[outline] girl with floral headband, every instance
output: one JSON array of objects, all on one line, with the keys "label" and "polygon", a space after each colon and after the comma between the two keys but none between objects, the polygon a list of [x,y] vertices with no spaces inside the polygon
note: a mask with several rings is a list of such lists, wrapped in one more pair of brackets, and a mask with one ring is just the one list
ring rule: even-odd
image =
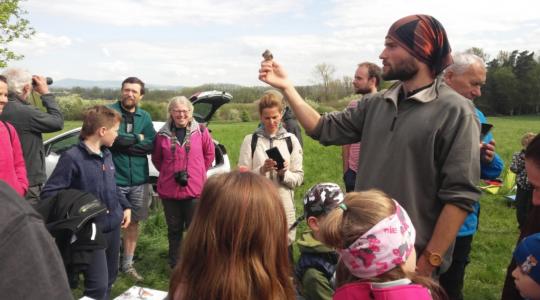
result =
[{"label": "girl with floral headband", "polygon": [[347,194],[343,203],[326,217],[321,224],[321,236],[324,243],[337,249],[340,256],[336,272],[336,290],[333,299],[337,300],[352,299],[384,299],[388,300],[397,299],[402,300],[447,299],[444,292],[432,279],[415,275],[416,256],[414,245],[416,232],[406,211],[394,200],[381,191],[375,190],[362,191]]}]

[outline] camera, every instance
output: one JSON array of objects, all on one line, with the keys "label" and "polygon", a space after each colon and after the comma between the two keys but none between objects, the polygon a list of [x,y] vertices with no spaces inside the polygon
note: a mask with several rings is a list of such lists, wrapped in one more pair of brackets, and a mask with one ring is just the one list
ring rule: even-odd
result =
[{"label": "camera", "polygon": [[183,187],[187,186],[188,182],[188,178],[189,176],[186,170],[183,171],[175,172],[174,177],[175,181],[181,186]]},{"label": "camera", "polygon": [[[47,85],[51,85],[53,83],[53,79],[50,77],[46,77],[46,81]],[[35,87],[36,84],[34,79],[32,79],[32,85]]]}]

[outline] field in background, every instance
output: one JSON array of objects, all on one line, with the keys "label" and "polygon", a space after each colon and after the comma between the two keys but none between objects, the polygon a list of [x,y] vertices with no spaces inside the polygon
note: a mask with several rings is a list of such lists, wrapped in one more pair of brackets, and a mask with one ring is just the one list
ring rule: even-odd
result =
[{"label": "field in background", "polygon": [[[481,199],[482,206],[480,218],[480,229],[474,239],[470,265],[468,266],[465,281],[465,299],[499,299],[505,274],[518,233],[514,209],[509,207],[505,199],[499,196],[485,195]],[[142,286],[164,290],[168,289],[168,280],[170,273],[166,260],[167,252],[166,227],[162,212],[152,214],[142,228],[142,235],[138,244],[136,267],[145,278]],[[302,196],[309,187],[316,183],[326,181],[335,182],[342,185],[342,173],[341,150],[337,146],[324,147],[308,137],[304,137],[304,160],[305,184],[296,190],[296,203],[297,215],[302,213]],[[490,117],[489,121],[494,125],[493,133],[497,144],[497,151],[505,162],[506,168],[509,165],[512,153],[520,149],[520,138],[527,131],[540,132],[540,118],[533,116],[524,117]],[[210,123],[214,138],[226,146],[233,166],[237,164],[239,148],[244,136],[252,132],[256,126],[255,122],[247,123]],[[121,275],[114,286],[113,292],[114,296],[128,289],[134,282]],[[66,122],[65,130],[78,126],[81,122]],[[299,232],[306,227],[302,223]]]}]

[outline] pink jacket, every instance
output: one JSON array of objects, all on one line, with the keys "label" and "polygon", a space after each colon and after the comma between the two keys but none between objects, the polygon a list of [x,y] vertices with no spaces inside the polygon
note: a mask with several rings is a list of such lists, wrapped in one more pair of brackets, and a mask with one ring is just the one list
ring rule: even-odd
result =
[{"label": "pink jacket", "polygon": [[[186,142],[181,145],[177,140],[174,149],[174,157],[172,153],[171,140],[172,134],[169,120],[159,131],[154,142],[154,149],[152,155],[152,161],[155,167],[160,173],[157,184],[157,190],[161,199],[175,199],[179,200],[193,198],[199,198],[206,178],[206,172],[212,165],[214,159],[215,151],[214,145],[210,134],[207,128],[201,126],[193,119],[188,129],[190,130],[189,147],[188,157],[186,159]],[[175,173],[187,169],[189,177],[187,186],[183,187],[176,182],[174,176]]]},{"label": "pink jacket", "polygon": [[21,146],[17,132],[12,125],[6,122],[0,122],[0,180],[4,181],[9,185],[20,195],[24,197],[28,188],[28,182],[26,168]]},{"label": "pink jacket", "polygon": [[411,284],[397,285],[381,288],[377,288],[373,287],[372,283],[366,282],[357,282],[344,285],[337,289],[333,297],[334,300],[361,300],[365,299],[382,300],[431,300],[432,297],[428,289],[418,284]]}]

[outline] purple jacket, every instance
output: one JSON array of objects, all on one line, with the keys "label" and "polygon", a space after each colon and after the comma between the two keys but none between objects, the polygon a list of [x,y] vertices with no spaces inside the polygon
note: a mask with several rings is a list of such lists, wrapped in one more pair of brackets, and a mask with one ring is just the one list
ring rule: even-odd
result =
[{"label": "purple jacket", "polygon": [[[159,131],[154,142],[154,149],[152,155],[152,161],[155,167],[160,173],[157,184],[157,190],[161,199],[173,199],[180,200],[194,198],[199,198],[206,178],[206,172],[212,165],[215,153],[214,145],[210,134],[207,128],[199,125],[194,119],[189,126],[189,134],[186,135],[186,141],[181,145],[177,140],[175,143],[173,156],[171,144],[172,139],[171,124],[170,119]],[[188,184],[184,187],[180,186],[175,180],[174,173],[183,170],[187,170],[188,176]],[[186,158],[186,144],[189,144],[189,151]],[[187,136],[189,135],[189,143],[187,143]]]}]

